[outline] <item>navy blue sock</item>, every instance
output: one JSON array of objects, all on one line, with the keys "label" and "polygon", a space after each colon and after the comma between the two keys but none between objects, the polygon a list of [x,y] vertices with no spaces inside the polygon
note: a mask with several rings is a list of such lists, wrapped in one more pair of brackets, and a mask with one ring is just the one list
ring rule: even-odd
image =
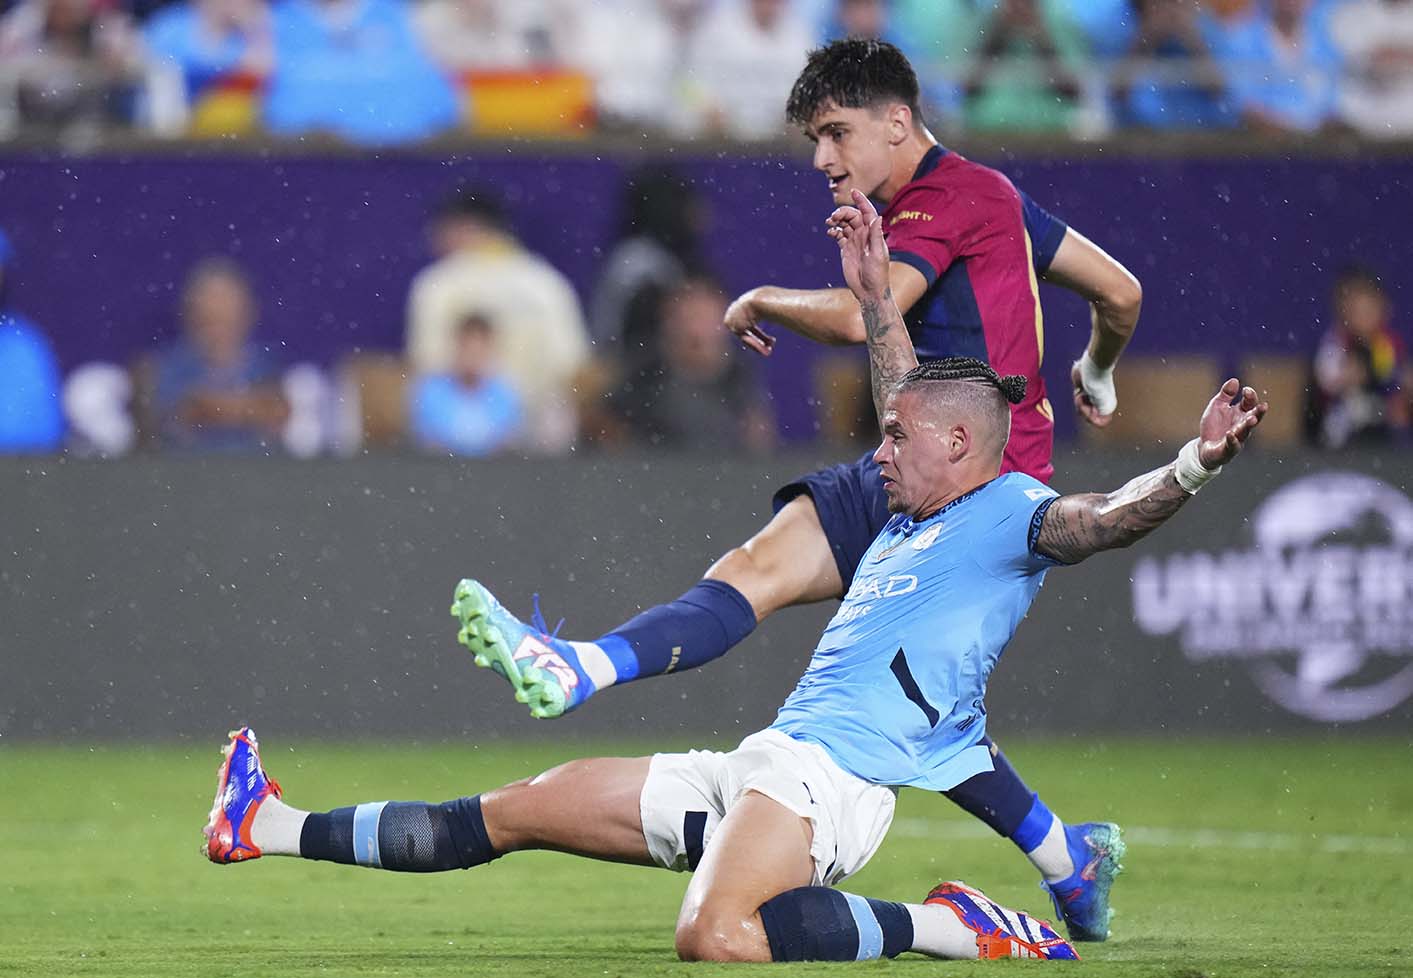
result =
[{"label": "navy blue sock", "polygon": [[999,834],[1014,841],[1026,852],[1038,845],[1039,839],[1027,848],[1015,836],[1039,799],[1029,789],[994,742],[988,736],[980,742],[991,750],[994,771],[976,775],[943,794],[969,813],[983,821]]},{"label": "navy blue sock", "polygon": [[409,872],[433,872],[470,867],[488,862],[501,855],[490,844],[481,812],[480,796],[460,798],[437,805],[420,802],[375,802],[308,815],[301,830],[300,853],[304,858]]},{"label": "navy blue sock", "polygon": [[675,601],[648,609],[595,642],[613,662],[619,682],[698,667],[722,655],[749,635],[756,625],[754,609],[743,595],[729,584],[714,580],[702,580]]},{"label": "navy blue sock", "polygon": [[782,893],[763,904],[759,910],[774,961],[845,960],[871,960],[881,956],[891,958],[911,948],[914,938],[912,918],[903,904],[865,898],[826,887],[802,887]]}]

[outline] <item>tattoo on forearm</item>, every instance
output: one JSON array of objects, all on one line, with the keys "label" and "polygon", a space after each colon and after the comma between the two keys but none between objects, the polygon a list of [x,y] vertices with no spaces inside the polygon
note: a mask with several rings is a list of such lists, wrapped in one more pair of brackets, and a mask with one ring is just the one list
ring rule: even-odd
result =
[{"label": "tattoo on forearm", "polygon": [[1100,551],[1128,546],[1146,535],[1177,512],[1191,496],[1180,487],[1175,478],[1173,464],[1135,478],[1110,494],[1094,493],[1064,496],[1056,500],[1046,512],[1037,541],[1037,549],[1064,562],[1074,563]]},{"label": "tattoo on forearm", "polygon": [[880,300],[860,303],[870,361],[870,371],[873,398],[877,415],[881,423],[887,398],[899,380],[917,364],[916,355],[904,321],[889,288]]}]

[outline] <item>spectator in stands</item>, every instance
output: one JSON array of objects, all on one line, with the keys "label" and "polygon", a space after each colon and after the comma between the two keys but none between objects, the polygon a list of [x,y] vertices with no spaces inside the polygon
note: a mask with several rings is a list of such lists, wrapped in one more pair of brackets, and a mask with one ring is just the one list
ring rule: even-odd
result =
[{"label": "spectator in stands", "polygon": [[590,330],[601,351],[615,358],[630,375],[658,360],[659,313],[663,296],[683,281],[689,269],[700,266],[700,248],[706,217],[703,204],[690,183],[671,168],[644,168],[630,177],[624,192],[624,235],[607,256],[591,304]]},{"label": "spectator in stands", "polygon": [[784,133],[784,103],[814,41],[808,23],[796,13],[786,0],[722,0],[709,10],[692,39],[687,57],[688,73],[696,87],[697,128],[701,131],[746,140],[774,139]]},{"label": "spectator in stands", "polygon": [[1114,86],[1122,94],[1127,124],[1156,129],[1183,129],[1233,126],[1237,119],[1225,91],[1225,81],[1208,48],[1194,0],[1134,0],[1139,25],[1125,56],[1130,60],[1114,76]]},{"label": "spectator in stands", "polygon": [[498,371],[495,344],[495,328],[489,319],[477,313],[463,317],[456,334],[453,370],[419,377],[411,388],[410,423],[414,440],[423,450],[466,456],[485,456],[512,446],[523,425],[523,409],[517,390]]},{"label": "spectator in stands", "polygon": [[602,128],[689,132],[700,112],[687,75],[687,50],[694,30],[705,7],[705,0],[599,0],[574,7],[578,42],[569,54],[573,64],[593,78],[598,121]]},{"label": "spectator in stands", "polygon": [[1352,0],[1335,8],[1331,18],[1332,39],[1346,66],[1341,84],[1340,110],[1343,120],[1365,135],[1388,138],[1405,138],[1413,135],[1413,0]]},{"label": "spectator in stands", "polygon": [[1314,133],[1336,122],[1338,54],[1325,28],[1325,20],[1312,9],[1311,0],[1270,0],[1224,18],[1211,15],[1204,16],[1204,29],[1210,50],[1220,64],[1235,111],[1249,128],[1264,132]]},{"label": "spectator in stands", "polygon": [[500,203],[485,191],[462,191],[449,200],[437,214],[432,231],[437,260],[417,274],[410,289],[406,353],[415,372],[442,374],[454,369],[456,340],[463,319],[472,312],[483,315],[496,325],[500,360],[507,379],[514,385],[527,409],[524,449],[534,452],[563,452],[573,444],[577,431],[577,408],[572,394],[576,376],[589,360],[589,344],[580,303],[569,281],[543,258],[526,250],[509,229]]},{"label": "spectator in stands", "polygon": [[1392,327],[1392,304],[1377,277],[1366,269],[1352,267],[1339,274],[1333,293],[1333,322],[1321,340],[1313,362],[1309,430],[1314,442],[1335,449],[1352,443],[1383,442],[1409,433],[1409,400],[1410,364],[1404,342]]},{"label": "spectator in stands", "polygon": [[413,16],[424,47],[446,71],[458,74],[470,70],[495,70],[553,66],[566,60],[571,38],[567,31],[573,17],[556,16],[566,12],[554,3],[530,0],[425,0],[414,8]]},{"label": "spectator in stands", "polygon": [[657,370],[629,381],[614,400],[630,430],[645,444],[666,449],[719,454],[763,454],[774,444],[774,428],[751,363],[729,341],[730,334],[721,327],[728,299],[717,283],[699,276],[686,280],[665,296],[661,308],[661,360]]},{"label": "spectator in stands", "polygon": [[212,85],[237,76],[264,78],[271,71],[273,63],[273,42],[270,12],[265,0],[186,0],[162,8],[146,23],[143,34],[150,55],[179,74],[185,99],[189,104]]},{"label": "spectator in stands", "polygon": [[268,349],[252,340],[257,311],[249,283],[240,268],[226,258],[210,258],[197,265],[188,276],[182,297],[183,337],[156,358],[151,396],[152,424],[161,447],[177,450],[267,454],[279,450],[281,432],[290,411],[280,385],[280,371]]},{"label": "spectator in stands", "polygon": [[831,39],[842,38],[891,39],[890,5],[886,0],[837,0],[830,16],[826,21],[820,42],[824,43]]},{"label": "spectator in stands", "polygon": [[405,143],[433,136],[457,124],[460,109],[453,87],[424,50],[414,30],[407,6],[397,0],[285,0],[274,8],[275,67],[263,104],[266,127],[278,134],[329,133],[356,143],[371,145]]},{"label": "spectator in stands", "polygon": [[[1142,0],[1059,0],[1059,8],[1062,16],[1081,32],[1086,48],[1092,57],[1107,61],[1122,57],[1130,48],[1138,32],[1138,25],[1141,14]],[[1200,0],[1184,0],[1195,9]]]},{"label": "spectator in stands", "polygon": [[134,119],[136,99],[145,74],[140,42],[128,16],[120,9],[99,0],[23,0],[0,19],[0,104],[15,103],[18,124],[74,136],[93,132],[106,125]]},{"label": "spectator in stands", "polygon": [[0,230],[0,453],[40,453],[56,451],[61,447],[65,429],[60,400],[61,379],[57,361],[48,341],[38,326],[10,307],[8,300],[8,273],[14,258],[13,247],[4,232]]},{"label": "spectator in stands", "polygon": [[1081,34],[1067,20],[1058,3],[1042,4],[1041,0],[999,0],[972,47],[976,57],[966,87],[965,123],[970,129],[1042,131],[1071,128],[1079,100],[1085,53]]}]

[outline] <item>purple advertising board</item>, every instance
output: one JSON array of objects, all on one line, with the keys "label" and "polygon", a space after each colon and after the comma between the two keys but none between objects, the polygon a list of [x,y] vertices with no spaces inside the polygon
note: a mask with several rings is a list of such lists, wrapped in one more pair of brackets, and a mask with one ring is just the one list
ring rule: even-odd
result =
[{"label": "purple advertising board", "polygon": [[[91,359],[124,361],[175,336],[178,291],[187,268],[204,256],[228,253],[250,270],[261,302],[261,336],[291,361],[329,362],[352,349],[396,349],[401,345],[407,284],[430,256],[425,231],[428,213],[449,190],[464,183],[498,189],[523,240],[563,270],[586,299],[622,223],[621,184],[631,167],[648,159],[520,148],[442,157],[169,153],[75,159],[31,154],[0,155],[0,226],[13,239],[17,257],[7,283],[10,304],[48,330],[66,368]],[[1404,317],[1413,297],[1413,245],[1405,227],[1413,210],[1413,162],[1402,159],[1111,159],[1094,157],[990,159],[1040,202],[1119,258],[1141,278],[1145,292],[1143,320],[1132,349],[1148,354],[1205,352],[1233,366],[1250,353],[1306,353],[1316,344],[1334,272],[1350,260],[1367,263],[1383,276]],[[839,282],[836,256],[821,227],[831,205],[821,178],[799,158],[670,153],[650,159],[678,165],[712,207],[707,257],[731,292],[764,283],[810,288]],[[808,366],[819,351],[804,340],[786,336],[765,370],[786,439],[809,439],[816,424]],[[1046,288],[1047,378],[1054,400],[1064,403],[1068,364],[1083,344],[1089,321],[1083,303],[1058,289]],[[1056,412],[1061,437],[1074,428],[1069,411]]]}]

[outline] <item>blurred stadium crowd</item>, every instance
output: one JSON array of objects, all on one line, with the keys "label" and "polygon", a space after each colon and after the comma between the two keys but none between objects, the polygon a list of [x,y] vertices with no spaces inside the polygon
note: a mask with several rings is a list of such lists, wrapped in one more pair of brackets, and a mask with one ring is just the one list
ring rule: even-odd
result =
[{"label": "blurred stadium crowd", "polygon": [[488,0],[0,0],[0,138],[60,138],[79,145],[115,128],[163,135],[321,135],[361,145],[399,145],[457,131],[572,136],[599,131],[764,141],[782,135],[782,102],[808,50],[826,38],[850,35],[882,36],[900,45],[920,70],[931,120],[941,131],[1033,131],[1096,137],[1117,129],[1195,130],[1240,128],[1311,135],[1342,128],[1373,138],[1413,136],[1413,2],[1405,0]]},{"label": "blurred stadium crowd", "polygon": [[[625,218],[620,239],[604,256],[587,308],[563,273],[519,242],[493,191],[461,189],[428,217],[434,259],[408,283],[402,352],[342,350],[328,368],[283,361],[259,327],[258,290],[240,264],[225,255],[193,260],[173,302],[176,341],[156,345],[127,365],[80,363],[64,377],[44,329],[8,303],[4,277],[15,251],[0,228],[0,453],[72,452],[116,457],[134,451],[314,456],[371,449],[418,450],[437,455],[549,454],[626,449],[687,451],[721,456],[766,454],[779,437],[755,355],[739,349],[722,323],[729,299],[703,260],[704,207],[691,185],[669,169],[652,165],[633,174],[624,190]],[[1413,367],[1385,287],[1373,271],[1350,265],[1335,275],[1314,356],[1281,355],[1246,364],[1275,400],[1305,407],[1268,432],[1268,448],[1304,440],[1321,448],[1400,444],[1413,437]],[[823,361],[814,383],[825,419],[819,438],[868,442],[876,437],[865,371],[856,356]],[[1156,404],[1189,402],[1219,384],[1218,363],[1205,357],[1128,357],[1120,367],[1120,386]],[[1166,412],[1121,412],[1104,436],[1138,445],[1168,436]]]},{"label": "blurred stadium crowd", "polygon": [[[503,0],[0,0],[0,145],[82,148],[127,131],[175,137],[324,137],[366,147],[415,142],[447,132],[566,136],[616,132],[652,138],[766,141],[784,136],[783,101],[809,49],[830,36],[879,34],[902,46],[921,70],[930,119],[944,132],[1029,131],[1087,137],[1119,129],[1214,129],[1317,134],[1340,128],[1373,137],[1413,137],[1413,0]],[[338,349],[329,368],[278,361],[261,332],[260,285],[232,255],[192,256],[170,314],[181,336],[126,364],[82,363],[63,376],[44,330],[7,299],[6,270],[18,256],[0,226],[0,452],[76,451],[116,457],[137,450],[313,455],[379,446],[467,456],[643,447],[730,454],[767,453],[779,436],[755,357],[738,350],[721,323],[730,300],[704,258],[705,205],[686,179],[664,167],[643,167],[622,190],[623,229],[581,293],[558,267],[520,242],[494,187],[462,189],[426,219],[434,260],[407,282],[401,354]],[[1368,269],[1319,267],[1315,288],[1331,295],[1318,334],[1259,371],[1281,404],[1303,403],[1281,441],[1277,421],[1262,427],[1265,444],[1403,443],[1413,435],[1413,369],[1385,282]],[[827,361],[816,380],[823,438],[869,440],[875,431],[862,363],[848,358]],[[1198,357],[1190,369],[1126,358],[1120,381],[1172,403],[1217,384],[1215,363]],[[1106,435],[1141,442],[1167,435],[1120,416]]]},{"label": "blurred stadium crowd", "polygon": [[623,237],[607,256],[588,310],[565,275],[518,241],[496,196],[487,190],[459,190],[431,216],[428,232],[436,258],[409,283],[404,353],[349,352],[331,370],[280,361],[257,333],[260,314],[247,273],[228,256],[194,261],[179,292],[180,337],[124,366],[84,363],[63,377],[43,328],[7,305],[4,274],[14,249],[0,228],[0,452],[49,452],[64,448],[111,456],[142,448],[186,452],[312,455],[364,447],[417,448],[435,454],[478,456],[505,451],[534,455],[562,454],[580,446],[665,448],[724,454],[760,454],[774,445],[775,429],[755,367],[722,326],[729,299],[700,258],[701,205],[689,186],[669,170],[647,169],[624,189],[629,208]]}]

